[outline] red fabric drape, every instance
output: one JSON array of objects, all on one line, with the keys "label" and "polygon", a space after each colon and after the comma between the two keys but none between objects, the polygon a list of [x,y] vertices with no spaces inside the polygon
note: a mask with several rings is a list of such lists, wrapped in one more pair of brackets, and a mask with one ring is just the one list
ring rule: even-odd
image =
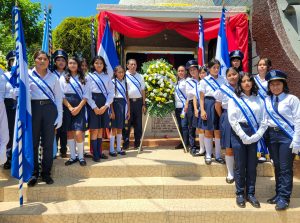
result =
[{"label": "red fabric drape", "polygon": [[[98,17],[99,26],[98,31],[98,39],[97,48],[99,48],[105,28],[105,18],[109,20],[111,29],[131,38],[145,38],[161,32],[166,29],[174,30],[183,36],[193,41],[198,42],[198,20],[190,22],[163,22],[144,19],[119,15],[104,11]],[[229,18],[226,23],[228,44],[229,51],[240,49],[244,54],[243,65],[244,71],[248,72],[248,20],[246,14],[238,14]],[[206,41],[215,38],[217,38],[218,34],[220,19],[216,18],[217,19],[210,19],[204,20],[204,36]]]}]

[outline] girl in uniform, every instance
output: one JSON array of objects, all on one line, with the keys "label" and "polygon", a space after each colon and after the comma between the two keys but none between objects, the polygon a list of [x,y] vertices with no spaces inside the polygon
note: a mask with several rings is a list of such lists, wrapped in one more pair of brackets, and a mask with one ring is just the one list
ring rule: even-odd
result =
[{"label": "girl in uniform", "polygon": [[204,141],[206,153],[205,160],[206,165],[210,165],[212,161],[211,156],[212,156],[213,142],[213,136],[215,140],[215,159],[217,163],[225,164],[225,162],[221,156],[220,134],[219,125],[219,117],[215,109],[215,102],[214,93],[222,84],[226,83],[226,79],[219,75],[220,63],[217,59],[212,59],[208,64],[209,71],[209,75],[204,78],[200,81],[200,101],[202,124],[202,128],[204,131]]},{"label": "girl in uniform", "polygon": [[274,164],[276,185],[275,190],[276,193],[274,197],[266,201],[271,204],[276,204],[275,209],[278,210],[284,210],[288,208],[293,185],[293,153],[298,155],[300,150],[300,100],[295,96],[290,94],[286,80],[287,76],[284,72],[277,70],[272,70],[266,75],[266,79],[268,82],[268,96],[265,100],[265,105],[267,116],[267,121],[268,129],[265,135],[269,143],[268,143],[271,156]]},{"label": "girl in uniform", "polygon": [[17,103],[15,99],[15,91],[17,88],[16,83],[16,79],[13,78],[12,69],[16,54],[15,51],[11,51],[7,54],[6,58],[8,63],[7,69],[8,71],[3,74],[4,79],[6,84],[5,85],[5,97],[4,101],[6,110],[8,124],[9,132],[9,141],[7,144],[7,162],[3,165],[4,169],[10,169],[11,167],[12,150],[14,130],[15,119],[16,111],[16,105]]},{"label": "girl in uniform", "polygon": [[84,58],[80,61],[82,62],[80,64],[82,72],[86,75],[88,74],[88,69],[89,69],[87,60]]},{"label": "girl in uniform", "polygon": [[[125,126],[125,120],[130,118],[130,111],[128,93],[128,87],[125,74],[125,71],[123,67],[119,65],[119,66],[115,67],[114,71],[113,80],[115,96],[112,104],[111,105],[111,129],[112,127],[110,138],[110,150],[109,154],[113,157],[117,156],[117,154],[122,155],[126,155],[126,152],[121,149],[122,130]],[[114,149],[115,137],[117,138],[117,153]]]},{"label": "girl in uniform", "polygon": [[265,118],[264,117],[264,103],[258,95],[257,96],[258,88],[255,82],[253,76],[246,73],[241,73],[240,75],[235,93],[229,100],[228,105],[228,119],[233,131],[231,131],[231,144],[234,151],[235,175],[234,173],[236,189],[236,202],[239,207],[245,207],[245,196],[252,206],[258,208],[261,206],[255,195],[256,172],[257,160],[257,145],[258,141],[263,135],[267,127]]},{"label": "girl in uniform", "polygon": [[187,117],[188,125],[189,137],[190,151],[191,155],[196,156],[197,152],[195,144],[195,134],[197,122],[197,120],[194,114],[193,97],[197,94],[199,74],[198,76],[199,69],[198,71],[198,65],[197,61],[193,60],[187,61],[186,68],[191,76],[191,78],[186,81],[186,95],[187,99],[185,105],[185,111],[187,111]]},{"label": "girl in uniform", "polygon": [[93,160],[96,162],[100,162],[100,158],[105,159],[109,158],[104,154],[102,152],[102,134],[104,129],[109,127],[109,111],[110,105],[113,101],[114,95],[114,87],[111,79],[107,73],[107,67],[103,57],[99,56],[95,56],[92,61],[91,73],[87,74],[87,81],[90,87],[90,92],[91,94],[88,100],[88,104],[90,105],[91,109],[89,117],[89,126],[91,137],[91,143],[93,154]]},{"label": "girl in uniform", "polygon": [[231,52],[230,52],[229,56],[230,58],[230,62],[231,66],[237,68],[239,72],[243,71],[243,66],[242,61],[244,57],[244,54],[239,50],[235,50]]},{"label": "girl in uniform", "polygon": [[[188,129],[187,124],[186,115],[184,109],[185,104],[186,100],[186,79],[185,81],[186,74],[186,70],[184,66],[179,66],[177,69],[177,83],[175,87],[175,113],[178,126],[182,137],[186,147],[188,147],[189,143]],[[183,148],[183,144],[181,143],[175,147],[175,149],[179,149]]]},{"label": "girl in uniform", "polygon": [[230,124],[228,120],[228,115],[227,111],[229,98],[232,97],[236,88],[239,76],[239,72],[237,68],[231,67],[226,70],[226,77],[229,84],[223,84],[219,89],[214,92],[214,98],[216,99],[215,108],[217,113],[220,118],[220,122],[221,142],[221,147],[225,149],[225,159],[228,172],[226,179],[226,182],[230,184],[234,182],[234,156],[232,147],[231,142],[231,128]]},{"label": "girl in uniform", "polygon": [[54,135],[55,129],[61,127],[62,123],[62,93],[59,80],[48,68],[49,64],[49,57],[45,51],[39,51],[34,54],[35,67],[29,72],[29,84],[31,96],[32,118],[32,133],[34,153],[34,171],[31,178],[28,182],[28,186],[33,186],[37,183],[37,179],[39,174],[38,157],[38,150],[40,143],[40,139],[42,140],[43,148],[42,173],[41,171],[42,180],[47,184],[51,184],[54,182],[50,175],[53,162],[53,151]]},{"label": "girl in uniform", "polygon": [[[64,163],[66,166],[75,163],[78,159],[81,166],[86,166],[86,162],[84,158],[84,133],[86,126],[86,112],[85,105],[89,95],[89,91],[85,77],[80,67],[80,63],[78,59],[73,57],[68,60],[68,64],[65,76],[60,76],[60,83],[64,96],[63,102],[64,106],[63,121],[64,125],[62,126],[66,129],[63,130],[67,132],[67,143],[69,147],[70,151],[70,159]],[[76,148],[77,146],[78,158],[77,160],[76,156]]]},{"label": "girl in uniform", "polygon": [[202,128],[202,120],[200,112],[201,111],[200,104],[200,100],[199,102],[200,96],[200,84],[201,80],[207,76],[207,72],[208,72],[207,68],[204,66],[199,68],[199,77],[200,81],[198,83],[197,95],[195,95],[193,100],[194,106],[194,114],[197,119],[197,131],[199,135],[199,142],[200,148],[199,155],[201,156],[205,155],[204,136],[204,131]]}]

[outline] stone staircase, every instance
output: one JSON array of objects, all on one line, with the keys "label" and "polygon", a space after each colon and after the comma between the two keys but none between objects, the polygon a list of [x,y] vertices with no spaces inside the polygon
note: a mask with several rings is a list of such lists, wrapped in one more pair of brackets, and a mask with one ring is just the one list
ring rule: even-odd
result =
[{"label": "stone staircase", "polygon": [[[274,206],[266,203],[267,199],[274,195],[274,183],[273,171],[271,163],[259,164],[257,170],[258,175],[256,194],[261,203],[262,208],[256,209],[249,204],[243,209],[237,207],[235,203],[234,184],[230,185],[225,182],[226,166],[214,163],[210,166],[205,165],[202,157],[193,157],[180,150],[172,150],[165,147],[152,149],[146,148],[139,156],[136,151],[129,151],[127,156],[112,158],[95,164],[90,158],[86,167],[82,167],[77,163],[67,167],[63,164],[65,160],[59,158],[54,161],[53,176],[55,183],[51,185],[47,185],[41,182],[31,189],[24,185],[24,195],[25,203],[23,207],[19,207],[17,180],[10,178],[8,171],[0,170],[0,223],[16,222],[20,223],[61,222],[65,223],[114,222],[142,223],[146,222],[157,223],[182,222],[187,223],[214,222],[247,223],[264,222],[273,223],[300,222],[300,178],[295,177],[293,195],[289,210],[282,212],[275,212]],[[300,172],[297,167],[296,176]],[[299,161],[295,164],[299,168]]]}]

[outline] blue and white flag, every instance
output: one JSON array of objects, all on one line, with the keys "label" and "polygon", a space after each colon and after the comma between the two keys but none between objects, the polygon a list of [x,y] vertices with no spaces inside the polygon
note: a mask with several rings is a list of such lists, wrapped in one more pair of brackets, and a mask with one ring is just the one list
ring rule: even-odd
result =
[{"label": "blue and white flag", "polygon": [[219,74],[226,76],[226,69],[230,67],[230,61],[229,56],[227,39],[226,34],[226,26],[225,21],[226,23],[225,11],[226,11],[224,7],[222,10],[222,15],[220,21],[220,25],[217,42],[216,56],[214,57],[218,60],[219,60],[221,65]]},{"label": "blue and white flag", "polygon": [[[34,166],[33,152],[32,137],[32,123],[31,106],[29,86],[28,64],[27,63],[26,48],[24,34],[22,23],[20,15],[20,11],[18,7],[14,7],[12,12],[15,26],[16,38],[16,64],[18,77],[19,91],[17,102],[17,107],[15,123],[15,127],[13,143],[12,157],[11,172],[12,176],[19,179],[19,189],[21,189],[23,182],[27,182],[32,175]],[[20,204],[23,204],[23,199],[21,203],[21,197],[20,196]]]},{"label": "blue and white flag", "polygon": [[108,22],[106,22],[106,25],[103,37],[98,51],[98,55],[103,57],[107,66],[107,71],[110,77],[112,78],[113,76],[113,71],[116,66],[119,65],[119,62],[115,46],[109,26]]}]

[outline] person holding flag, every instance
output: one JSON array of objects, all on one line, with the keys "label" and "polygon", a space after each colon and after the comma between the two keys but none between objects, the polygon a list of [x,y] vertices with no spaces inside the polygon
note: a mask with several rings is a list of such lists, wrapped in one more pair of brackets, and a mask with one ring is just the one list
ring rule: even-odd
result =
[{"label": "person holding flag", "polygon": [[31,96],[32,114],[32,134],[34,153],[34,170],[32,176],[28,182],[29,187],[35,186],[39,175],[38,156],[38,150],[40,143],[42,139],[43,151],[42,168],[41,172],[42,180],[48,184],[53,184],[53,180],[51,177],[51,170],[53,162],[53,148],[55,129],[61,128],[62,122],[62,92],[58,78],[48,68],[50,61],[48,54],[43,51],[37,51],[34,55],[35,66],[29,74],[30,81],[29,84]]},{"label": "person holding flag", "polygon": [[14,64],[15,62],[16,52],[17,51],[13,50],[8,53],[6,57],[7,63],[7,69],[8,71],[3,74],[3,75],[5,79],[5,98],[4,100],[7,116],[9,132],[9,141],[7,144],[7,162],[3,165],[4,169],[10,169],[11,167],[12,146],[13,142],[14,127],[15,123],[16,108],[16,104],[17,104],[15,95],[17,90],[17,76]]}]

